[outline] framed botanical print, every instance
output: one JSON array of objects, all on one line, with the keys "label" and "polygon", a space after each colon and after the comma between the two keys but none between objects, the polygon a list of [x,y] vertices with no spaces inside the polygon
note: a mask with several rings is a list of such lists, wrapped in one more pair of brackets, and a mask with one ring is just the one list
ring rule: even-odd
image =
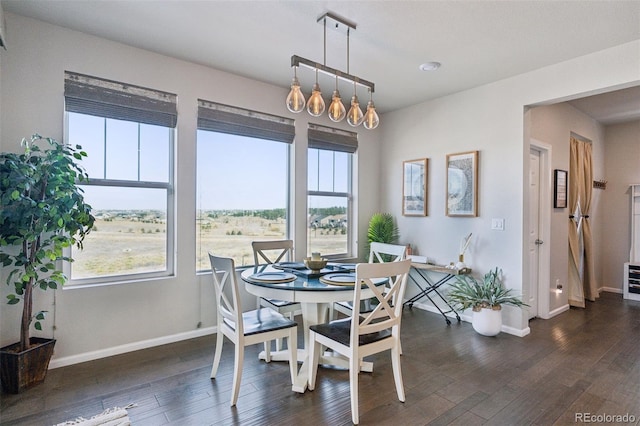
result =
[{"label": "framed botanical print", "polygon": [[460,216],[477,217],[478,193],[478,151],[472,151],[461,153],[446,155],[447,176],[446,183],[447,190],[446,211],[446,216]]},{"label": "framed botanical print", "polygon": [[427,212],[426,194],[427,182],[427,175],[428,159],[424,158],[422,159],[403,161],[403,183],[402,214],[406,216],[426,216]]}]

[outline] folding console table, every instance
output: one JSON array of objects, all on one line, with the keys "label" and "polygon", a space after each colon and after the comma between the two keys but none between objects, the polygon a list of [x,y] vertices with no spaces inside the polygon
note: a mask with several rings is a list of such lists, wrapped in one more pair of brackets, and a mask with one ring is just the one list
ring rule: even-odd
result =
[{"label": "folding console table", "polygon": [[[457,269],[423,263],[411,262],[412,269],[420,276],[421,280],[417,280],[413,274],[409,274],[409,278],[413,281],[420,290],[420,292],[405,302],[403,306],[408,306],[412,308],[414,303],[424,297],[428,298],[429,300],[443,316],[447,324],[451,324],[451,320],[447,317],[446,313],[454,313],[458,322],[460,322],[460,317],[458,313],[438,290],[438,288],[457,275],[470,274],[471,268]],[[433,300],[432,295],[440,299],[446,306],[445,311]],[[433,280],[429,275],[430,271],[443,275],[439,280]]]}]

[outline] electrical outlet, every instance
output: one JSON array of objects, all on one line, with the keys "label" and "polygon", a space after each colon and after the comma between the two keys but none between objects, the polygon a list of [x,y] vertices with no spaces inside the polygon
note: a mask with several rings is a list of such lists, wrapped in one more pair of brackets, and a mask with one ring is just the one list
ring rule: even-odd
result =
[{"label": "electrical outlet", "polygon": [[502,218],[493,218],[491,222],[491,229],[494,230],[498,230],[503,231],[504,229],[504,219]]},{"label": "electrical outlet", "polygon": [[560,279],[556,279],[556,292],[557,294],[561,294],[563,291],[563,286],[560,282]]}]

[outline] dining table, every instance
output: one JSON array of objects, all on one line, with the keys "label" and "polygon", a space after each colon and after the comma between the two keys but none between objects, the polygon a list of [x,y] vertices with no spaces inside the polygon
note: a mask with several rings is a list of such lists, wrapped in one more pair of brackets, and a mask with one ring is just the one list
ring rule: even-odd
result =
[{"label": "dining table", "polygon": [[[248,292],[256,296],[300,303],[301,308],[304,338],[304,347],[298,349],[298,360],[302,361],[296,380],[292,387],[295,392],[304,393],[308,386],[309,364],[308,351],[310,343],[309,326],[328,322],[327,314],[331,305],[336,302],[353,300],[354,290],[355,264],[328,263],[321,271],[313,271],[296,262],[283,262],[279,264],[259,265],[243,270],[240,275]],[[331,352],[321,354],[320,365],[348,368],[348,362],[345,358]],[[288,349],[271,352],[271,361],[289,361]],[[364,285],[361,294],[362,299],[374,297],[373,292]],[[372,362],[361,362],[361,371],[371,372],[374,368]],[[380,278],[375,285],[385,285],[388,280]],[[264,350],[258,357],[265,359]]]}]

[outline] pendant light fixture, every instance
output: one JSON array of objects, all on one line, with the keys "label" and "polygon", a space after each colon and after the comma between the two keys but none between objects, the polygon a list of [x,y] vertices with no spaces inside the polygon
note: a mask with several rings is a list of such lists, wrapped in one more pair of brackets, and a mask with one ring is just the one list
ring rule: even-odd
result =
[{"label": "pendant light fixture", "polygon": [[[302,111],[306,105],[308,113],[315,117],[322,115],[325,110],[325,103],[323,99],[318,80],[319,71],[335,78],[335,89],[332,96],[332,100],[327,110],[330,120],[337,123],[346,117],[349,124],[355,127],[366,121],[365,128],[374,129],[379,125],[379,119],[371,96],[375,90],[375,84],[349,73],[349,39],[350,31],[357,29],[355,24],[328,11],[316,21],[324,25],[324,63],[322,64],[295,55],[291,56],[291,65],[294,69],[294,76],[291,86],[291,90],[287,98],[287,108],[292,112],[297,113]],[[327,23],[333,28],[346,34],[347,44],[347,73],[326,65],[326,33]],[[306,103],[300,87],[296,71],[300,65],[314,70],[316,75],[310,99]],[[342,101],[338,87],[339,80],[352,82],[354,86],[354,94],[351,100],[351,107],[348,114]],[[370,95],[366,116],[360,107],[356,91],[358,85],[368,88]]]},{"label": "pendant light fixture", "polygon": [[354,80],[354,94],[351,100],[351,107],[347,115],[347,121],[350,126],[356,127],[362,123],[364,117],[361,108],[360,108],[356,89],[358,89]]},{"label": "pendant light fixture", "polygon": [[346,108],[342,102],[340,94],[338,88],[338,77],[336,77],[335,89],[332,96],[332,101],[329,108],[328,113],[330,119],[334,122],[340,122],[345,118],[346,114]]},{"label": "pendant light fixture", "polygon": [[376,112],[374,103],[372,99],[371,92],[370,94],[370,99],[367,105],[367,109],[364,117],[363,124],[365,128],[370,130],[374,129],[378,126],[379,122],[379,118]]},{"label": "pendant light fixture", "polygon": [[314,85],[312,90],[312,94],[307,104],[307,110],[309,114],[315,117],[321,116],[325,109],[325,103],[322,97],[322,95],[318,81],[318,72],[316,69],[316,81]]},{"label": "pendant light fixture", "polygon": [[294,76],[291,85],[291,89],[286,99],[286,104],[289,111],[296,113],[300,112],[304,109],[305,103],[305,99],[300,87],[300,84],[297,77],[297,65],[294,69]]}]

